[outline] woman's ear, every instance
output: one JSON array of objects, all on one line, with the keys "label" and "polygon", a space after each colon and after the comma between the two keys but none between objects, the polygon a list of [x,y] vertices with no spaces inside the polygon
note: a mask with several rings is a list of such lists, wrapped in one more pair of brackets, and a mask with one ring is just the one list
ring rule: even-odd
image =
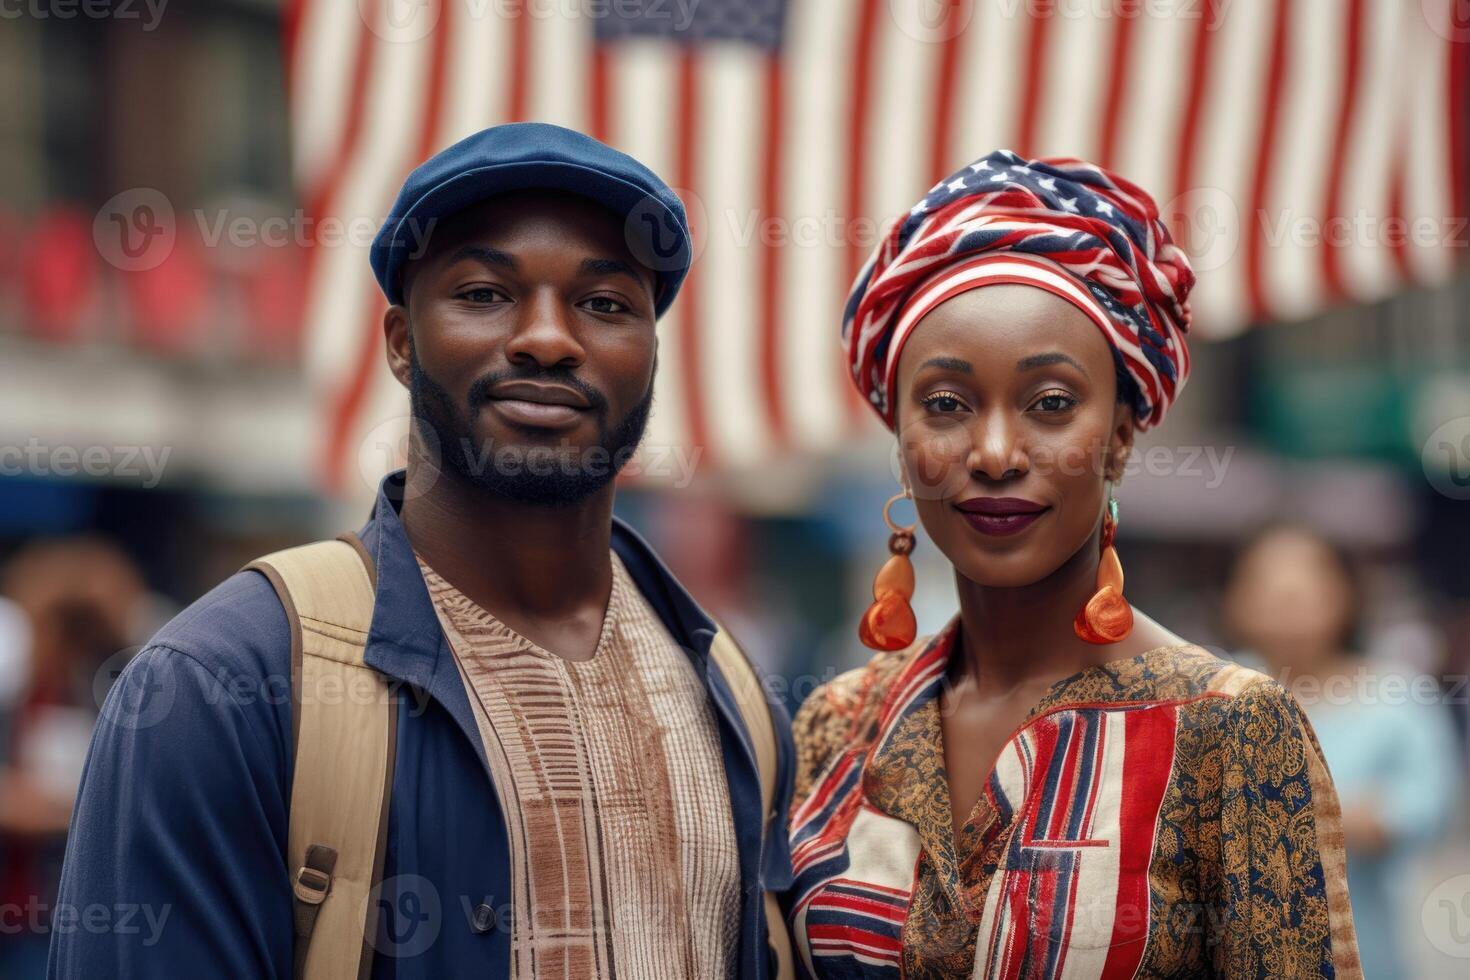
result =
[{"label": "woman's ear", "polygon": [[1126,462],[1134,442],[1135,432],[1135,419],[1131,406],[1119,402],[1114,408],[1113,422],[1104,467],[1104,475],[1107,480],[1116,484],[1121,481]]},{"label": "woman's ear", "polygon": [[908,472],[904,449],[902,442],[896,440],[893,445],[893,453],[891,471],[901,490],[907,493],[912,497],[912,482]]}]

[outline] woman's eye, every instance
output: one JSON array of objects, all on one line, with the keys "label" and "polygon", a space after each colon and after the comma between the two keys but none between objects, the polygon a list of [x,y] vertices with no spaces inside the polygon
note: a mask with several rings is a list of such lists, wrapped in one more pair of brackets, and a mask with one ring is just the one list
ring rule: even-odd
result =
[{"label": "woman's eye", "polygon": [[598,296],[588,299],[584,305],[594,312],[604,314],[614,314],[627,311],[628,306],[609,297]]},{"label": "woman's eye", "polygon": [[459,298],[478,304],[489,304],[506,299],[505,294],[496,289],[488,287],[476,287],[460,292]]},{"label": "woman's eye", "polygon": [[1066,393],[1057,391],[1058,392],[1046,392],[1032,406],[1042,412],[1055,412],[1064,411],[1076,405],[1076,400]]},{"label": "woman's eye", "polygon": [[921,403],[924,407],[940,413],[951,413],[961,410],[965,407],[956,394],[948,392],[939,392],[925,397]]}]

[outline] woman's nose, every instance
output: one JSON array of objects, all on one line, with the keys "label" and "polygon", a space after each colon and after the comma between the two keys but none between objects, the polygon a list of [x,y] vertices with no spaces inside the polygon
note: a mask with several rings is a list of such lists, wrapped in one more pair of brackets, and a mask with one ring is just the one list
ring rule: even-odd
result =
[{"label": "woman's nose", "polygon": [[1019,428],[1013,420],[998,413],[977,416],[973,424],[972,448],[967,459],[967,466],[972,474],[997,481],[1018,477],[1030,470]]}]

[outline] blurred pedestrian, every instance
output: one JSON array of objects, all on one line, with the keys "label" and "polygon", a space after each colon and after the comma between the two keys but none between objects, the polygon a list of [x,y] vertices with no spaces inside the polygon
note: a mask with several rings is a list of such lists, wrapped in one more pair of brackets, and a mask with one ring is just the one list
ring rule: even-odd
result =
[{"label": "blurred pedestrian", "polygon": [[24,683],[11,685],[5,737],[0,744],[0,899],[6,915],[0,934],[0,980],[42,977],[67,829],[97,711],[96,690],[108,682],[97,675],[111,657],[125,654],[148,598],[141,576],[132,561],[114,545],[100,539],[80,537],[37,541],[21,549],[0,572],[0,592],[7,596],[8,629],[0,629],[1,660],[10,663]]},{"label": "blurred pedestrian", "polygon": [[1225,610],[1229,632],[1241,646],[1240,656],[1257,662],[1291,690],[1308,715],[1337,786],[1342,805],[1349,889],[1365,976],[1373,980],[1411,976],[1412,961],[1401,938],[1407,920],[1409,875],[1416,856],[1442,832],[1460,790],[1462,769],[1450,715],[1437,697],[1439,685],[1393,658],[1391,650],[1369,657],[1358,628],[1367,600],[1349,556],[1309,528],[1282,525],[1255,536],[1236,561],[1226,592]]}]

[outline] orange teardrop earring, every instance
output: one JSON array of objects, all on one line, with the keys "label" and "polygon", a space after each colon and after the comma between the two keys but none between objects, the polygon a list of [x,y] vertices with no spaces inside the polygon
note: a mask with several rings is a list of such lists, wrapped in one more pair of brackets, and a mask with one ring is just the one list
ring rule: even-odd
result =
[{"label": "orange teardrop earring", "polygon": [[915,546],[914,525],[905,528],[895,524],[889,513],[894,503],[911,497],[911,493],[906,490],[891,498],[884,507],[883,517],[891,532],[888,544],[891,556],[883,565],[874,580],[873,591],[874,600],[860,621],[859,636],[864,645],[874,650],[889,651],[904,649],[914,642],[917,631],[916,618],[909,603],[914,591],[915,582],[913,569],[909,556]]},{"label": "orange teardrop earring", "polygon": [[1113,544],[1116,532],[1118,507],[1110,482],[1108,505],[1101,536],[1101,557],[1097,572],[1096,591],[1079,612],[1074,622],[1074,630],[1081,639],[1094,644],[1116,643],[1126,637],[1132,629],[1133,617],[1131,607],[1123,597],[1124,580],[1122,567]]}]

